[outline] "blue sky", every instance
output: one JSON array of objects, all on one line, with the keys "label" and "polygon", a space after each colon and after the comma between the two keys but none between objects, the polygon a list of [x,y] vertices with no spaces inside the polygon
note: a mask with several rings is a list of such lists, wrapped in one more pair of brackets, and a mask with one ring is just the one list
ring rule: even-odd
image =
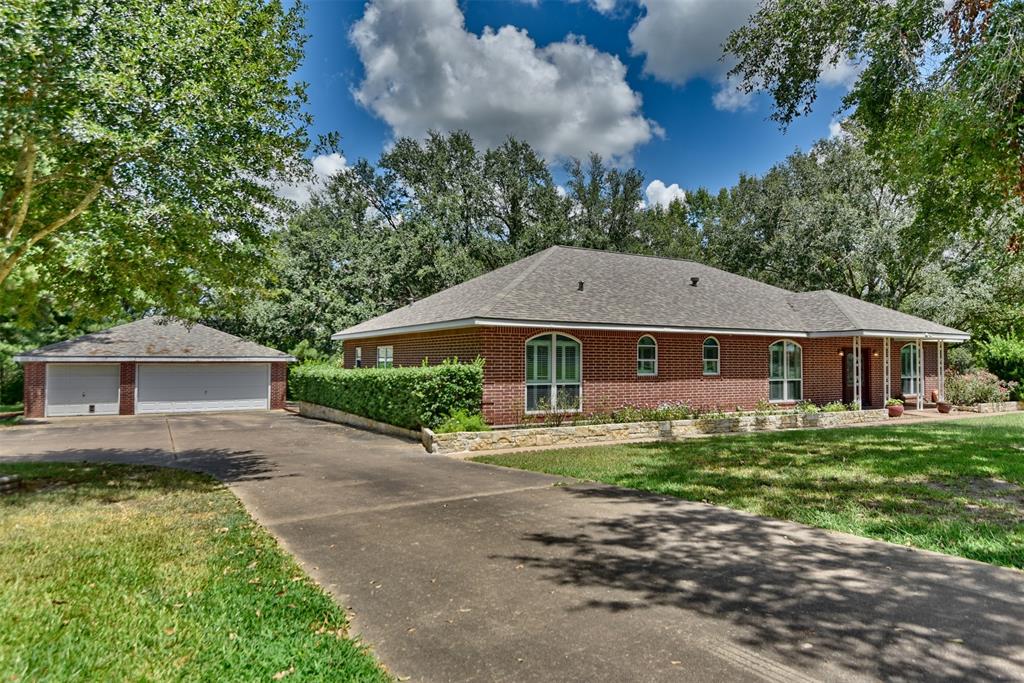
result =
[{"label": "blue sky", "polygon": [[728,64],[720,61],[719,43],[752,12],[756,0],[583,0],[568,2],[417,0],[408,4],[393,0],[314,2],[307,5],[308,50],[297,77],[307,82],[315,133],[339,131],[346,159],[375,159],[396,135],[421,135],[428,129],[467,128],[479,142],[497,141],[510,134],[526,138],[550,160],[558,178],[564,158],[594,150],[619,163],[636,165],[648,180],[692,188],[703,185],[714,189],[733,184],[741,173],[761,173],[798,147],[806,149],[816,139],[828,136],[837,106],[856,70],[844,64],[824,76],[815,110],[783,132],[770,119],[770,101],[764,94],[740,97],[724,79]]}]

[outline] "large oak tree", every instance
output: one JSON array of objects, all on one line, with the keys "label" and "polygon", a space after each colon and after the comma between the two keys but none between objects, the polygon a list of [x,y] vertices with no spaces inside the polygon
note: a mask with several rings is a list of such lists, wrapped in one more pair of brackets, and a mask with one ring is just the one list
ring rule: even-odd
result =
[{"label": "large oak tree", "polygon": [[70,308],[85,308],[90,315],[106,315],[125,306],[156,307],[173,314],[191,315],[210,287],[242,284],[262,262],[274,214],[283,206],[273,192],[276,183],[294,180],[306,173],[307,117],[303,114],[304,86],[291,78],[302,56],[301,5],[286,9],[276,0],[6,0],[0,4],[0,297],[5,311],[31,307],[39,289]]}]

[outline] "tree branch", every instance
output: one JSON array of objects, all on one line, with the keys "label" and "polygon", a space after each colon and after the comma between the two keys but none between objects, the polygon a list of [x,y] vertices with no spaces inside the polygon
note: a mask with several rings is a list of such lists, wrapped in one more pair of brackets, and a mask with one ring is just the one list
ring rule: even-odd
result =
[{"label": "tree branch", "polygon": [[[4,209],[4,239],[7,244],[11,244],[18,235],[27,215],[33,186],[33,178],[38,149],[31,136],[27,136],[24,140],[14,176],[22,182],[13,184],[5,193],[2,202]],[[21,201],[17,212],[11,220],[10,216],[10,209],[18,199],[21,194]]]},{"label": "tree branch", "polygon": [[61,228],[84,212],[97,198],[112,174],[115,162],[101,178],[97,180],[74,208],[62,217],[55,220],[45,227],[36,232],[14,251],[7,256],[0,265],[0,285],[4,282],[13,270],[17,262],[36,244]]}]

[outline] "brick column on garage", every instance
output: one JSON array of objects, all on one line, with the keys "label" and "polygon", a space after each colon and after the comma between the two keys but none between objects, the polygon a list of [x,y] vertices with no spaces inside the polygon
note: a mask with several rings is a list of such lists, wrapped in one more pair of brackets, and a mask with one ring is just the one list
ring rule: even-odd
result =
[{"label": "brick column on garage", "polygon": [[119,411],[119,415],[135,415],[136,362],[120,362],[120,378]]},{"label": "brick column on garage", "polygon": [[287,372],[287,362],[272,362],[271,367],[270,408],[271,409],[284,409],[286,400]]},{"label": "brick column on garage", "polygon": [[45,363],[41,362],[28,362],[23,365],[24,379],[24,391],[23,395],[24,409],[24,416],[30,418],[40,418],[45,416],[45,383],[46,378]]}]

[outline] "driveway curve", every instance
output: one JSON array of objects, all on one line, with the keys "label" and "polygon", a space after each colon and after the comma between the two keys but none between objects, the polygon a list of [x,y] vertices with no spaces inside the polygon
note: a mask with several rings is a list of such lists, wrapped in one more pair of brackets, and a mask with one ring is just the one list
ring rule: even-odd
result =
[{"label": "driveway curve", "polygon": [[393,673],[419,681],[669,681],[943,679],[1024,679],[1024,574],[970,561],[819,530],[713,506],[428,455],[416,444],[279,412],[72,420],[0,430],[0,456],[37,460],[138,462],[205,471],[225,481],[252,513],[352,615],[353,626]]}]

